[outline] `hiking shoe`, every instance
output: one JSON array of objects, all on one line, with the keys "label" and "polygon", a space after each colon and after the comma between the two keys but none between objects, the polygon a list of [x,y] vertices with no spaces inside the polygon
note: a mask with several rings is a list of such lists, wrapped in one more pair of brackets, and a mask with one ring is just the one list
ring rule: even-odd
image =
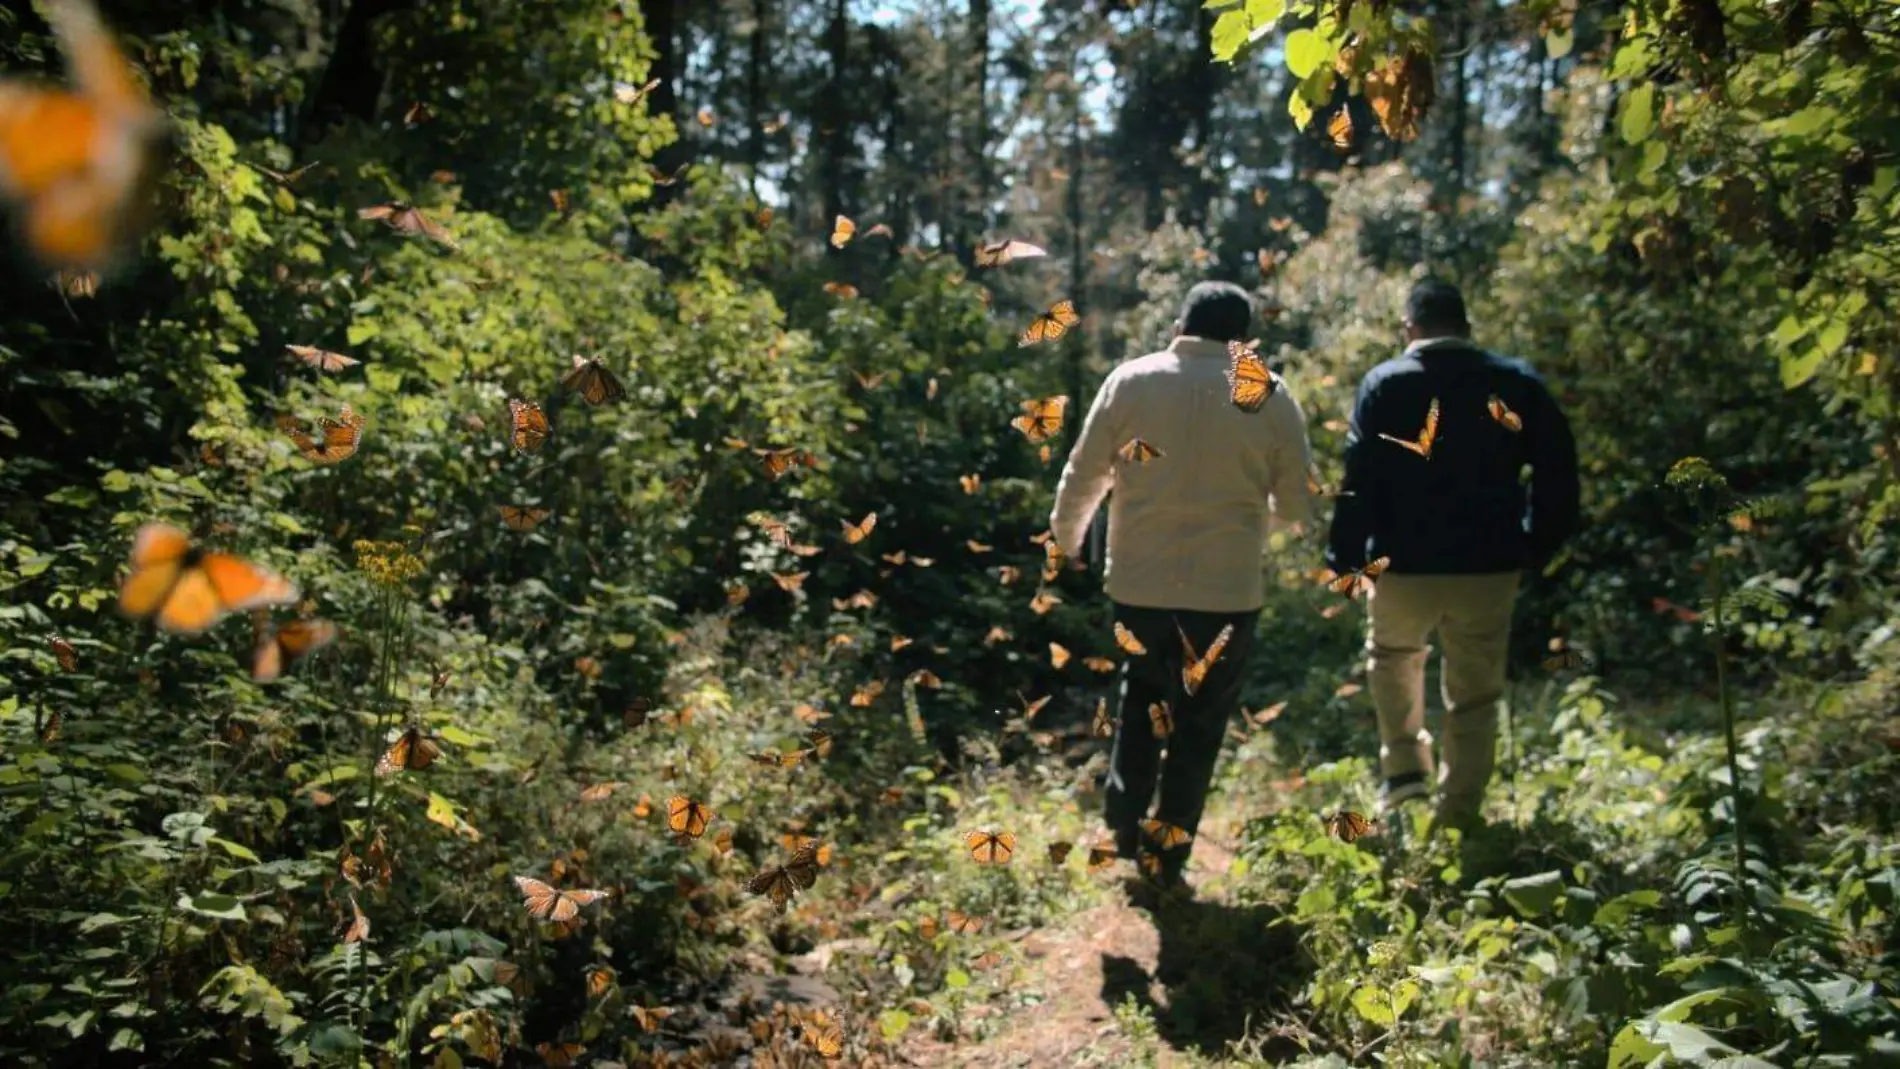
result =
[{"label": "hiking shoe", "polygon": [[1378,799],[1378,810],[1380,815],[1388,814],[1407,801],[1425,798],[1429,793],[1425,775],[1421,770],[1387,778],[1380,788]]}]

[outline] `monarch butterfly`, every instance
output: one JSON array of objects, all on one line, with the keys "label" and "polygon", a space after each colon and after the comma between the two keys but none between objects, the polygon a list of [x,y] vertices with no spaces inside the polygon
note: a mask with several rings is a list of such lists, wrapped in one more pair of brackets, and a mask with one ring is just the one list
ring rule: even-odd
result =
[{"label": "monarch butterfly", "polygon": [[425,769],[441,756],[442,751],[436,738],[424,732],[420,725],[411,724],[379,758],[374,769],[378,776],[386,776],[399,771],[417,771]]},{"label": "monarch butterfly", "polygon": [[1329,569],[1322,570],[1321,581],[1329,590],[1354,598],[1372,589],[1373,582],[1391,563],[1389,556],[1382,556],[1366,564],[1362,569],[1341,575]]},{"label": "monarch butterfly", "polygon": [[772,573],[772,578],[781,589],[789,593],[799,592],[802,588],[802,583],[810,572],[797,572],[795,573]]},{"label": "monarch butterfly", "polygon": [[1256,725],[1265,726],[1278,718],[1289,705],[1289,701],[1285,700],[1265,708],[1256,713],[1252,714],[1250,718]]},{"label": "monarch butterfly", "polygon": [[1591,661],[1585,652],[1576,649],[1559,647],[1553,651],[1552,655],[1542,660],[1542,666],[1546,671],[1581,670],[1591,667]]},{"label": "monarch butterfly", "polygon": [[1354,125],[1349,110],[1343,105],[1325,128],[1334,150],[1344,154],[1350,151],[1354,137]]},{"label": "monarch butterfly", "polygon": [[857,226],[854,221],[843,215],[838,215],[835,219],[832,233],[829,240],[832,247],[842,249],[850,242],[857,232]]},{"label": "monarch butterfly", "polygon": [[434,113],[425,102],[415,101],[406,109],[403,120],[405,127],[411,127],[431,121],[435,118]]},{"label": "monarch butterfly", "polygon": [[1091,726],[1091,733],[1097,738],[1110,738],[1113,734],[1113,723],[1108,711],[1108,700],[1104,697],[1098,700]]},{"label": "monarch butterfly", "polygon": [[1356,496],[1354,492],[1344,491],[1338,488],[1329,488],[1321,480],[1317,466],[1309,466],[1306,482],[1309,493],[1317,497]]},{"label": "monarch butterfly", "polygon": [[868,514],[855,525],[848,520],[840,521],[843,527],[843,534],[847,544],[857,544],[867,538],[876,526],[877,516],[875,512]]},{"label": "monarch butterfly", "polygon": [[1429,461],[1435,440],[1439,423],[1440,403],[1436,397],[1430,400],[1422,430],[1416,440],[1401,439],[1381,432],[1378,436],[1417,454]]},{"label": "monarch butterfly", "polygon": [[15,79],[0,80],[0,191],[22,214],[21,234],[37,259],[47,267],[97,271],[107,268],[136,236],[147,214],[149,189],[158,174],[165,123],[88,0],[56,0],[43,6],[72,73],[75,91],[32,86]]},{"label": "monarch butterfly", "polygon": [[827,294],[848,300],[860,297],[860,290],[852,284],[835,281],[826,281],[821,288]]},{"label": "monarch butterfly", "polygon": [[768,897],[781,914],[798,891],[810,888],[815,882],[818,872],[816,844],[807,844],[799,849],[783,864],[767,868],[752,876],[745,886],[750,894]]},{"label": "monarch butterfly", "polygon": [[723,828],[714,836],[713,843],[715,850],[722,854],[730,853],[733,847],[733,831],[729,828]]},{"label": "monarch butterfly", "polygon": [[553,1043],[545,1041],[537,1044],[536,1050],[550,1069],[563,1069],[574,1064],[576,1059],[587,1049],[582,1045],[575,1043]]},{"label": "monarch butterfly", "polygon": [[890,372],[884,371],[868,374],[853,369],[852,373],[861,387],[867,391],[875,389],[889,378]]},{"label": "monarch butterfly", "polygon": [[77,650],[70,642],[59,636],[53,636],[47,641],[61,670],[69,673],[75,671],[77,666]]},{"label": "monarch butterfly", "polygon": [[960,934],[974,934],[981,931],[985,924],[985,918],[978,916],[972,916],[957,910],[952,909],[947,911],[945,919],[948,930]]},{"label": "monarch butterfly", "polygon": [[1321,816],[1328,833],[1346,843],[1352,843],[1372,829],[1374,822],[1365,816],[1354,811],[1344,809]]},{"label": "monarch butterfly", "polygon": [[63,713],[59,710],[53,710],[39,727],[38,733],[42,743],[49,744],[56,742],[60,738],[63,721]]},{"label": "monarch butterfly", "polygon": [[755,511],[747,515],[748,521],[763,530],[772,543],[784,548],[789,548],[794,544],[788,524],[760,511]]},{"label": "monarch butterfly", "polygon": [[1062,601],[1059,597],[1047,591],[1039,591],[1029,602],[1030,610],[1038,615],[1045,615]]},{"label": "monarch butterfly", "polygon": [[749,586],[743,583],[734,583],[727,589],[726,594],[728,605],[735,608],[743,604],[749,597]]},{"label": "monarch butterfly", "polygon": [[393,201],[358,210],[359,218],[381,221],[391,229],[406,235],[420,235],[435,241],[451,249],[459,249],[459,245],[450,233],[416,207],[403,201]]},{"label": "monarch butterfly", "polygon": [[1487,409],[1491,417],[1510,432],[1520,432],[1523,426],[1522,419],[1514,412],[1506,404],[1499,396],[1492,394],[1487,401]]},{"label": "monarch butterfly", "polygon": [[787,751],[773,750],[767,750],[747,754],[754,763],[767,767],[797,767],[808,755],[808,751],[802,750]]},{"label": "monarch butterfly", "polygon": [[352,893],[349,898],[353,915],[353,919],[344,932],[341,940],[345,945],[362,942],[367,939],[370,931],[370,923],[367,916],[363,913]]},{"label": "monarch butterfly", "polygon": [[552,513],[546,508],[510,504],[499,506],[499,514],[502,521],[509,530],[517,532],[531,532]]},{"label": "monarch butterfly", "polygon": [[597,406],[621,400],[625,394],[622,384],[606,365],[602,357],[584,358],[575,353],[572,358],[572,368],[562,377],[562,385],[579,393],[589,405]]},{"label": "monarch butterfly", "polygon": [[152,619],[161,630],[186,634],[201,633],[227,613],[294,603],[300,597],[296,587],[275,573],[232,555],[201,550],[183,530],[164,523],[147,523],[136,532],[130,555],[130,571],[120,590],[120,610],[134,619]]},{"label": "monarch butterfly", "polygon": [[269,682],[279,678],[284,667],[293,661],[332,644],[338,635],[338,627],[329,621],[320,619],[292,620],[275,628],[260,626],[253,658],[252,677],[255,682]]},{"label": "monarch butterfly", "polygon": [[292,416],[279,419],[279,426],[292,441],[301,456],[314,463],[326,466],[342,462],[352,456],[358,451],[366,419],[355,412],[348,404],[343,404],[337,418],[321,417],[318,422],[321,440],[311,438],[303,424]]},{"label": "monarch butterfly", "polygon": [[1005,586],[1012,585],[1021,579],[1021,571],[1018,566],[1008,565],[998,566],[999,583]]},{"label": "monarch butterfly", "polygon": [[1151,729],[1155,739],[1166,739],[1171,736],[1174,729],[1174,719],[1169,705],[1165,702],[1151,703],[1148,710],[1151,723]]},{"label": "monarch butterfly", "polygon": [[813,728],[807,732],[806,739],[811,745],[811,751],[821,758],[829,757],[832,751],[834,743],[831,735],[823,729]]},{"label": "monarch butterfly", "polygon": [[538,403],[510,397],[508,404],[510,419],[510,441],[513,448],[521,452],[532,453],[540,450],[551,435],[551,426]]},{"label": "monarch butterfly", "polygon": [[1140,822],[1141,829],[1162,849],[1171,849],[1192,842],[1193,834],[1180,827],[1155,819],[1145,819]]},{"label": "monarch butterfly", "polygon": [[825,719],[829,718],[832,714],[807,703],[798,703],[793,710],[794,716],[802,723],[809,725],[814,725]]},{"label": "monarch butterfly", "polygon": [[753,449],[754,453],[760,456],[767,473],[772,479],[777,480],[799,466],[816,467],[816,457],[795,447],[787,447],[776,449]]},{"label": "monarch butterfly", "polygon": [[986,647],[1002,642],[1010,641],[1013,636],[1009,630],[999,625],[992,625],[986,634],[983,643]]},{"label": "monarch butterfly", "polygon": [[1138,863],[1141,870],[1145,875],[1158,878],[1163,870],[1160,857],[1154,853],[1143,851],[1138,854]]},{"label": "monarch butterfly", "polygon": [[649,179],[655,186],[668,187],[677,184],[690,167],[690,162],[683,163],[670,174],[650,164],[648,166]]},{"label": "monarch butterfly", "polygon": [[1017,841],[1014,833],[985,829],[970,832],[965,835],[964,841],[972,859],[980,864],[1006,864],[1012,859]]},{"label": "monarch butterfly", "polygon": [[1116,621],[1113,626],[1113,631],[1116,644],[1121,650],[1130,655],[1144,655],[1148,650],[1131,631],[1121,621]]},{"label": "monarch butterfly", "polygon": [[655,78],[642,85],[637,87],[625,82],[616,82],[613,90],[616,101],[621,104],[630,105],[637,103],[657,89],[662,83],[662,79]]},{"label": "monarch butterfly", "polygon": [[1177,622],[1177,630],[1180,635],[1185,660],[1182,671],[1182,681],[1184,692],[1191,698],[1203,684],[1210,669],[1219,658],[1233,635],[1233,624],[1227,625],[1218,633],[1205,652],[1198,658],[1185,633],[1181,632]]},{"label": "monarch butterfly", "polygon": [[326,373],[334,373],[359,365],[360,361],[352,357],[315,347],[292,344],[287,344],[285,348],[288,352],[306,365]]},{"label": "monarch butterfly", "polygon": [[966,541],[966,546],[970,553],[977,555],[986,554],[992,551],[994,546],[971,539]]},{"label": "monarch butterfly", "polygon": [[629,1010],[640,1025],[643,1033],[650,1034],[657,1031],[663,1021],[675,1012],[672,1008],[662,1007],[649,1008],[634,1004]]},{"label": "monarch butterfly", "polygon": [[1334,696],[1341,699],[1350,698],[1363,690],[1363,686],[1355,682],[1345,682],[1335,689]]},{"label": "monarch butterfly", "polygon": [[523,904],[532,918],[563,924],[576,918],[581,908],[609,896],[612,892],[605,890],[559,890],[547,883],[530,877],[517,875],[512,878],[524,897]]},{"label": "monarch butterfly", "polygon": [[974,263],[979,268],[991,268],[1005,265],[1019,259],[1047,257],[1047,250],[1039,246],[1011,238],[992,244],[979,244],[974,253]]},{"label": "monarch butterfly", "polygon": [[879,223],[873,225],[865,231],[863,236],[867,239],[873,237],[883,237],[889,239],[894,239],[894,233],[891,227],[885,223]]},{"label": "monarch butterfly", "polygon": [[1278,380],[1255,350],[1238,342],[1229,341],[1228,345],[1229,365],[1226,374],[1230,387],[1230,401],[1236,408],[1249,413],[1257,412],[1277,390]]},{"label": "monarch butterfly", "polygon": [[784,129],[787,124],[787,119],[781,116],[761,121],[761,132],[768,136],[774,135]]},{"label": "monarch butterfly", "polygon": [[97,272],[81,271],[70,271],[62,269],[55,272],[48,280],[48,285],[66,298],[91,298],[96,296],[101,279]]},{"label": "monarch butterfly", "polygon": [[806,1023],[801,1025],[801,1031],[814,1050],[827,1060],[837,1059],[842,1055],[844,1040],[842,1025],[821,1011],[814,1011]]},{"label": "monarch butterfly", "polygon": [[1049,645],[1050,657],[1054,668],[1060,670],[1071,660],[1071,652],[1065,647],[1058,643],[1051,641]]},{"label": "monarch butterfly", "polygon": [[1066,395],[1021,401],[1020,406],[1024,414],[1013,418],[1009,423],[1018,430],[1032,443],[1042,443],[1060,431],[1069,399]]},{"label": "monarch butterfly", "polygon": [[859,608],[869,609],[875,606],[877,602],[877,596],[867,589],[857,592],[845,599],[833,599],[834,608],[841,611],[848,609]]},{"label": "monarch butterfly", "polygon": [[1083,661],[1084,666],[1094,672],[1106,674],[1114,671],[1116,666],[1114,661],[1108,658],[1100,657],[1085,657]]},{"label": "monarch butterfly", "polygon": [[1287,260],[1287,253],[1283,251],[1274,251],[1262,248],[1256,251],[1256,263],[1263,282],[1270,278],[1280,264]]},{"label": "monarch butterfly", "polygon": [[1024,708],[1024,721],[1033,721],[1036,715],[1053,700],[1053,695],[1047,695],[1032,702],[1024,699],[1019,692],[1018,697]]},{"label": "monarch butterfly", "polygon": [[628,784],[618,781],[607,781],[591,785],[583,789],[579,795],[580,801],[589,803],[607,799],[619,789]]},{"label": "monarch butterfly", "polygon": [[959,476],[959,483],[965,495],[974,495],[981,489],[981,474],[964,474]]},{"label": "monarch butterfly", "polygon": [[850,700],[850,706],[862,708],[870,707],[884,691],[885,687],[883,680],[875,680],[861,686],[855,691]]},{"label": "monarch butterfly", "polygon": [[1141,438],[1136,437],[1124,444],[1118,451],[1118,455],[1122,460],[1137,464],[1145,463],[1149,460],[1163,456],[1163,453]]},{"label": "monarch butterfly", "polygon": [[1072,300],[1064,299],[1053,304],[1046,313],[1035,318],[1019,337],[1019,347],[1026,347],[1060,339],[1071,328],[1079,324],[1081,320]]},{"label": "monarch butterfly", "polygon": [[714,814],[711,808],[684,795],[676,795],[668,799],[667,827],[680,843],[703,836]]},{"label": "monarch butterfly", "polygon": [[918,686],[930,689],[940,689],[943,681],[933,672],[927,669],[918,669],[908,678]]},{"label": "monarch butterfly", "polygon": [[714,111],[708,107],[702,107],[695,113],[695,119],[702,128],[710,128],[717,123],[717,117]]},{"label": "monarch butterfly", "polygon": [[1119,856],[1117,849],[1112,844],[1104,843],[1098,843],[1090,846],[1086,861],[1087,870],[1092,873],[1099,872],[1109,867]]},{"label": "monarch butterfly", "polygon": [[587,992],[590,997],[599,997],[605,995],[611,988],[615,979],[615,971],[608,967],[597,965],[589,965],[584,972],[584,979]]}]

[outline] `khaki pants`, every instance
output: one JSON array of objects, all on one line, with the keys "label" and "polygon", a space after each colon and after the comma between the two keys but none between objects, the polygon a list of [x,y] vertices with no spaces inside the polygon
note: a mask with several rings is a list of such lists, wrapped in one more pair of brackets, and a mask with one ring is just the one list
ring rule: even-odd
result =
[{"label": "khaki pants", "polygon": [[1430,780],[1433,771],[1432,736],[1425,729],[1425,667],[1428,637],[1436,630],[1442,644],[1441,693],[1446,712],[1440,769],[1438,815],[1446,822],[1463,823],[1477,815],[1494,768],[1498,703],[1503,695],[1512,612],[1521,572],[1472,575],[1413,575],[1388,573],[1378,579],[1369,599],[1369,684],[1380,728],[1382,774],[1387,778],[1421,772]]}]

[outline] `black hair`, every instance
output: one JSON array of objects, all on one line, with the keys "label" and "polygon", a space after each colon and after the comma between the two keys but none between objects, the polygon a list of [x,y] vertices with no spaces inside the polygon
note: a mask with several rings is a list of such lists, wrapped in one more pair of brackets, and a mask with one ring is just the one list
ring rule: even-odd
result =
[{"label": "black hair", "polygon": [[1237,341],[1246,339],[1251,326],[1252,310],[1251,302],[1246,292],[1232,283],[1211,281],[1197,284],[1190,289],[1183,301],[1180,317],[1181,334],[1219,341]]},{"label": "black hair", "polygon": [[1467,335],[1470,329],[1464,300],[1460,291],[1454,284],[1440,280],[1428,279],[1417,284],[1410,292],[1405,307],[1405,322],[1428,336]]}]

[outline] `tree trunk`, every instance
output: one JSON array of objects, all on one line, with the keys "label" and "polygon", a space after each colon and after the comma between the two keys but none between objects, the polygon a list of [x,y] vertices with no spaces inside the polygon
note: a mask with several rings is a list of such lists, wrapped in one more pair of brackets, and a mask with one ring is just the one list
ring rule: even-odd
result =
[{"label": "tree trunk", "polygon": [[767,59],[767,0],[753,0],[747,87],[748,105],[747,121],[748,125],[747,153],[749,186],[753,195],[757,197],[759,176],[765,159],[765,134],[763,129],[765,102],[765,71]]},{"label": "tree trunk", "polygon": [[302,131],[305,142],[319,138],[334,124],[353,118],[369,124],[374,121],[385,78],[378,63],[372,31],[375,20],[387,14],[412,7],[414,0],[355,0],[349,5],[335,36],[335,43],[316,92],[311,99]]},{"label": "tree trunk", "polygon": [[819,108],[815,118],[820,145],[819,176],[825,224],[844,211],[843,196],[843,160],[849,135],[845,101],[844,72],[848,61],[849,35],[846,0],[833,0],[829,21],[824,37],[829,61],[828,79],[819,96]]},{"label": "tree trunk", "polygon": [[[988,227],[989,208],[994,195],[990,151],[990,116],[987,97],[990,53],[991,0],[969,0],[970,48],[975,67],[974,90],[974,113],[969,135],[969,145],[974,202],[971,220],[977,233],[981,235]],[[975,243],[966,232],[962,245],[969,246]]]},{"label": "tree trunk", "polygon": [[1468,108],[1468,6],[1459,0],[1459,6],[1453,10],[1453,50],[1458,57],[1453,76],[1454,89],[1451,113],[1450,129],[1449,159],[1452,182],[1451,199],[1454,205],[1467,187],[1467,167],[1466,152]]},{"label": "tree trunk", "polygon": [[676,83],[681,68],[678,60],[676,0],[640,0],[645,31],[656,54],[647,77],[661,79],[661,84],[648,98],[649,113],[671,115],[676,114],[678,97]]}]

